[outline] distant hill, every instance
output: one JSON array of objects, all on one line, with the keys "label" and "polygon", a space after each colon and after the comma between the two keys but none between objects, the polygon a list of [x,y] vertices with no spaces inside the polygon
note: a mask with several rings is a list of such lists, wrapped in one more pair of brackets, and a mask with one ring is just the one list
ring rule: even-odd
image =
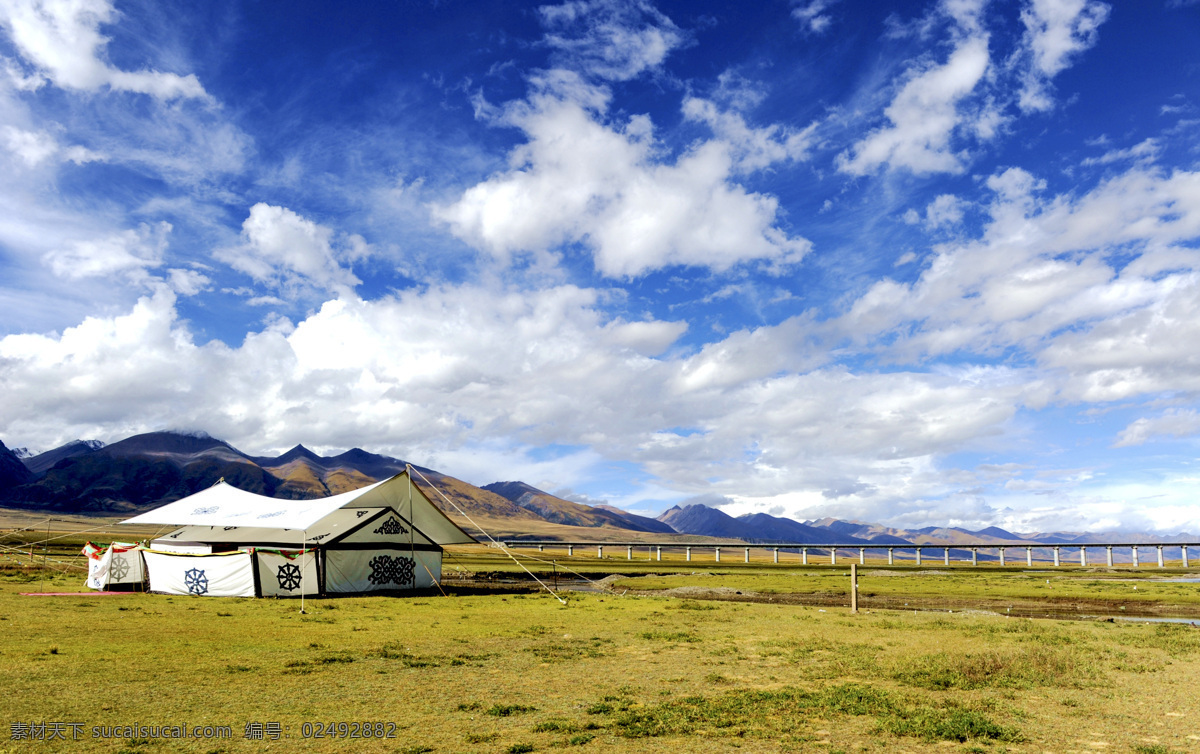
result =
[{"label": "distant hill", "polygon": [[0,490],[21,485],[33,480],[34,475],[10,449],[0,442]]},{"label": "distant hill", "polygon": [[667,524],[656,519],[630,513],[615,507],[604,504],[600,504],[593,507],[609,511],[634,524],[643,531],[668,534],[673,534],[677,533],[672,527]]},{"label": "distant hill", "polygon": [[865,543],[865,540],[846,534],[763,513],[749,514],[734,518],[715,508],[699,504],[694,504],[683,507],[676,506],[663,513],[658,520],[668,523],[678,532],[713,537],[745,540],[749,542],[793,542],[799,544],[833,543],[842,544]]},{"label": "distant hill", "polygon": [[21,459],[24,465],[37,476],[41,476],[60,461],[82,455],[89,454],[104,447],[104,443],[96,440],[77,440],[71,442],[45,452],[38,454],[27,455]]},{"label": "distant hill", "polygon": [[671,527],[660,522],[604,507],[591,506],[566,500],[550,494],[522,482],[498,482],[486,485],[482,489],[497,494],[551,522],[570,526],[591,527],[608,527],[638,531],[651,531],[675,533]]}]

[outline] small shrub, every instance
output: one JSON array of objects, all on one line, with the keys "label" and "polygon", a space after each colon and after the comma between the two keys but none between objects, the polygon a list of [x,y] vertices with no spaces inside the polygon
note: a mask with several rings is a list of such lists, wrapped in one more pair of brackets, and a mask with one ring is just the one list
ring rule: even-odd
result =
[{"label": "small shrub", "polygon": [[515,743],[506,749],[507,754],[523,754],[534,751],[534,745],[527,743]]},{"label": "small shrub", "polygon": [[484,714],[497,717],[506,717],[529,712],[536,711],[536,707],[514,704],[496,704],[486,710]]},{"label": "small shrub", "polygon": [[465,742],[474,744],[481,743],[488,743],[496,739],[498,734],[494,733],[467,733],[464,737]]},{"label": "small shrub", "polygon": [[647,631],[639,634],[640,638],[651,640],[674,642],[696,643],[702,641],[700,637],[692,633],[680,631],[675,632],[663,631]]},{"label": "small shrub", "polygon": [[575,735],[568,739],[568,744],[575,746],[579,746],[587,744],[595,738],[595,735],[590,733],[581,733],[583,734]]},{"label": "small shrub", "polygon": [[929,741],[938,740],[963,742],[976,739],[1016,742],[1023,740],[1023,736],[1014,728],[998,725],[979,712],[959,709],[946,710],[934,709],[924,709],[914,713],[889,717],[884,724],[885,729],[897,735],[917,737]]}]

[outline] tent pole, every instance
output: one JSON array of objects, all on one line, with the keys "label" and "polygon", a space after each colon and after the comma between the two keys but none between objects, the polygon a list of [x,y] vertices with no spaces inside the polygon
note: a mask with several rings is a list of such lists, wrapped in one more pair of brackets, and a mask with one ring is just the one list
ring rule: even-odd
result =
[{"label": "tent pole", "polygon": [[[406,464],[406,474],[408,485],[409,519],[410,551],[410,557],[415,565],[415,560],[414,536],[413,531],[415,528],[413,509],[412,490],[412,477],[410,464]],[[414,567],[413,588],[415,590],[416,573]]]},{"label": "tent pole", "polygon": [[305,554],[306,544],[306,530],[302,530],[302,546],[299,558],[300,562],[301,576],[301,596],[302,600],[300,613],[305,614],[305,594],[304,571],[304,566],[303,555]]}]

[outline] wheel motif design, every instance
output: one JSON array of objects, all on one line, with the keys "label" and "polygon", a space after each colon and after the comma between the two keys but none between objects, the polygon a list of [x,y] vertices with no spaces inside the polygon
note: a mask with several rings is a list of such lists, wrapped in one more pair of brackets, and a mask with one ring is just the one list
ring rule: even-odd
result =
[{"label": "wheel motif design", "polygon": [[185,584],[189,594],[202,595],[208,592],[208,581],[204,570],[193,568],[185,572]]},{"label": "wheel motif design", "polygon": [[300,587],[302,576],[300,568],[291,562],[278,567],[277,577],[280,590],[287,591],[292,591]]},{"label": "wheel motif design", "polygon": [[128,561],[125,557],[114,555],[110,563],[109,569],[110,581],[123,581],[129,574],[130,569]]}]

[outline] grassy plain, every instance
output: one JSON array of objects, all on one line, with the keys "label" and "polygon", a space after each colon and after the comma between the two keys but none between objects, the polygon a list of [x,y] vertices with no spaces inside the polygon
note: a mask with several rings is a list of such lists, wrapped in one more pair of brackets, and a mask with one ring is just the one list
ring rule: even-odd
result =
[{"label": "grassy plain", "polygon": [[[545,593],[476,593],[447,582],[447,596],[311,599],[302,615],[297,601],[148,596],[28,597],[27,591],[83,591],[81,572],[45,570],[11,554],[0,562],[0,689],[0,751],[221,752],[273,750],[427,752],[611,751],[616,752],[767,751],[1175,752],[1200,750],[1200,630],[1184,624],[1031,620],[978,612],[880,610],[870,607],[874,589],[899,597],[951,592],[1001,599],[1043,598],[1055,590],[1084,596],[1106,589],[1126,601],[1135,586],[1144,604],[1195,604],[1197,585],[1154,582],[1159,570],[1038,573],[962,568],[946,573],[863,569],[864,612],[851,616],[844,607],[788,604],[784,596],[845,593],[845,568],[773,569],[763,564],[707,564],[575,558],[533,568],[598,575],[630,570],[610,593],[572,593],[565,606]],[[233,738],[223,740],[93,739],[93,725],[230,725]],[[395,739],[303,738],[308,723],[393,722]],[[448,552],[446,573],[509,575],[520,569],[496,552]],[[78,741],[10,741],[13,723],[82,723]],[[658,596],[687,587],[757,593],[780,601],[730,602]],[[278,723],[287,740],[246,740],[247,723]],[[70,562],[68,542],[48,562]]]}]

